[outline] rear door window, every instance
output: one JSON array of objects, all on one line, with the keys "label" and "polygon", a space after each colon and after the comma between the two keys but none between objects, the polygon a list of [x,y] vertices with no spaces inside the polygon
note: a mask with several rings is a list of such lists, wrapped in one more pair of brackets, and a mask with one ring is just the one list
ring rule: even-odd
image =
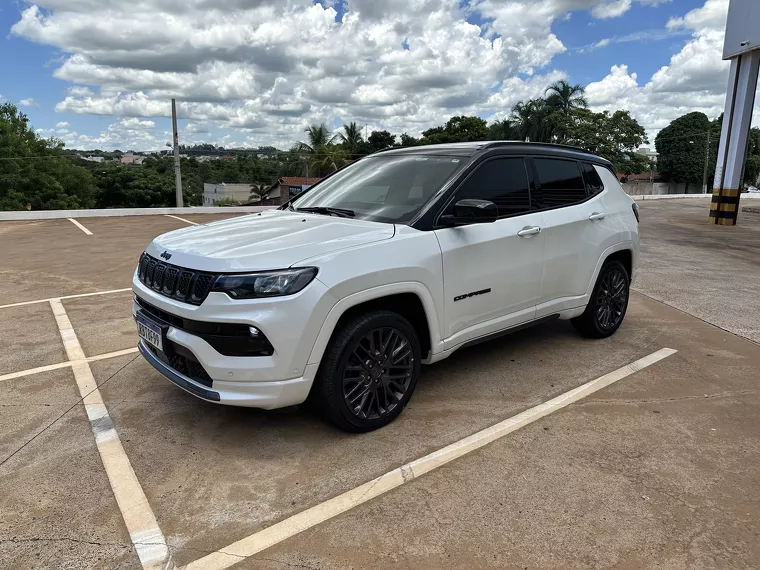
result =
[{"label": "rear door window", "polygon": [[600,177],[595,167],[589,163],[582,162],[580,164],[584,177],[587,189],[588,195],[592,196],[597,194],[604,190],[604,186]]},{"label": "rear door window", "polygon": [[586,187],[577,161],[571,160],[548,158],[533,158],[534,164],[536,169],[540,190],[535,193],[533,209],[545,209],[566,206],[582,202],[587,198]]}]

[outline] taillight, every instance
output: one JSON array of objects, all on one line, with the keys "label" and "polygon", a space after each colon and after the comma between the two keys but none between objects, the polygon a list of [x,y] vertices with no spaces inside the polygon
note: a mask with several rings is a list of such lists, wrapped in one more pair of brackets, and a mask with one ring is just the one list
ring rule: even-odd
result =
[{"label": "taillight", "polygon": [[638,204],[634,203],[632,205],[632,209],[638,223],[640,222],[639,209]]}]

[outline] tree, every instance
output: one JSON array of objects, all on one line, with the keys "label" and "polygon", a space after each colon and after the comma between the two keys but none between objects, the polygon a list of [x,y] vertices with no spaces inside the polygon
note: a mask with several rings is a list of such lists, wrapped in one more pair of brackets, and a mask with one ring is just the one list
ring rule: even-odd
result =
[{"label": "tree", "polygon": [[475,116],[455,116],[450,118],[444,126],[434,127],[423,132],[423,138],[421,142],[424,144],[438,144],[456,142],[463,142],[484,140],[488,140],[488,133],[487,122],[479,117]]},{"label": "tree", "polygon": [[407,134],[408,133],[404,133],[400,135],[400,147],[406,147],[417,146],[420,144],[420,140]]},{"label": "tree", "polygon": [[493,140],[512,140],[519,139],[517,129],[512,120],[508,119],[494,121],[491,125],[488,126],[488,139]]},{"label": "tree", "polygon": [[705,114],[700,112],[692,112],[677,118],[659,132],[655,140],[656,149],[659,155],[658,160],[658,170],[666,180],[683,183],[701,184],[703,179],[705,162],[705,148],[708,132],[712,130],[711,122]]},{"label": "tree", "polygon": [[311,162],[311,171],[317,175],[322,176],[334,172],[346,164],[348,160],[344,151],[338,145],[326,145],[319,148],[319,153]]},{"label": "tree", "polygon": [[376,152],[395,145],[395,135],[393,135],[389,132],[384,130],[382,131],[374,131],[369,135],[368,140],[370,152]]},{"label": "tree", "polygon": [[545,95],[549,94],[546,101],[549,106],[560,111],[567,116],[572,110],[587,107],[587,101],[585,97],[585,89],[581,84],[571,85],[566,80],[559,80],[550,85],[544,92]]},{"label": "tree", "polygon": [[317,154],[319,148],[332,144],[338,136],[330,133],[326,125],[323,122],[322,124],[309,126],[303,131],[307,133],[308,138],[308,142],[298,142],[299,150],[307,152],[311,154]]},{"label": "tree", "polygon": [[257,200],[261,200],[262,196],[266,193],[266,190],[272,185],[263,183],[252,183],[250,192],[249,199],[253,201]]},{"label": "tree", "polygon": [[488,139],[487,122],[481,118],[476,116],[454,116],[448,120],[445,126],[445,130],[454,141],[459,142],[479,141]]},{"label": "tree", "polygon": [[511,119],[519,140],[534,142],[553,142],[553,138],[555,127],[555,120],[552,116],[554,109],[548,106],[544,99],[539,98],[517,103],[512,110],[512,115]]},{"label": "tree", "polygon": [[343,133],[339,133],[338,135],[342,141],[344,148],[352,155],[357,154],[358,149],[364,141],[361,135],[361,130],[354,121],[347,125],[343,124]]},{"label": "tree", "polygon": [[617,111],[611,114],[607,111],[595,113],[587,109],[580,108],[572,111],[568,118],[567,131],[564,143],[579,147],[610,160],[616,168],[628,173],[642,172],[648,169],[648,162],[639,159],[642,155],[637,155],[634,150],[647,142],[645,129],[626,111]]},{"label": "tree", "polygon": [[43,139],[29,126],[27,116],[19,112],[16,106],[10,103],[0,104],[0,159],[0,188],[0,210],[14,210],[25,209],[27,203],[34,209],[71,209],[94,207],[97,190],[89,171],[73,162],[72,158],[63,151],[63,143],[55,139]]}]

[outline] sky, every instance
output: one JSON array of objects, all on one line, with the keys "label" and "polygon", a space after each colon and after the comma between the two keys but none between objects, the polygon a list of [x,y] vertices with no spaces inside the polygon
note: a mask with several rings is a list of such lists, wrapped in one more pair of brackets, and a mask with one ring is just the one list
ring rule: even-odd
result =
[{"label": "sky", "polygon": [[177,98],[181,143],[209,142],[231,148],[273,145],[284,149],[303,139],[305,126],[325,122],[333,131],[354,120],[369,132],[382,129],[415,136],[457,114],[478,115],[490,121],[506,117],[516,102],[541,95],[549,84],[559,79],[585,85],[588,102],[593,110],[628,109],[652,137],[674,118],[691,111],[703,111],[712,119],[723,111],[729,64],[720,59],[729,0],[225,0],[1,0],[0,15],[0,99],[16,104],[42,136],[60,138],[69,148],[159,150],[171,140],[171,97]]}]

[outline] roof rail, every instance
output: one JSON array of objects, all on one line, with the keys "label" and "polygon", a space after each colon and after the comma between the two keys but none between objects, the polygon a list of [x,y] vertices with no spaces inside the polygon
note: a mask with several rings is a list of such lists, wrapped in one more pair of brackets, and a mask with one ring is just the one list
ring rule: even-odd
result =
[{"label": "roof rail", "polygon": [[499,146],[524,145],[546,146],[547,147],[571,150],[588,154],[595,154],[581,147],[556,143],[538,142],[528,142],[512,140],[509,141],[505,140],[503,141],[490,141],[485,143],[485,148],[489,148]]}]

